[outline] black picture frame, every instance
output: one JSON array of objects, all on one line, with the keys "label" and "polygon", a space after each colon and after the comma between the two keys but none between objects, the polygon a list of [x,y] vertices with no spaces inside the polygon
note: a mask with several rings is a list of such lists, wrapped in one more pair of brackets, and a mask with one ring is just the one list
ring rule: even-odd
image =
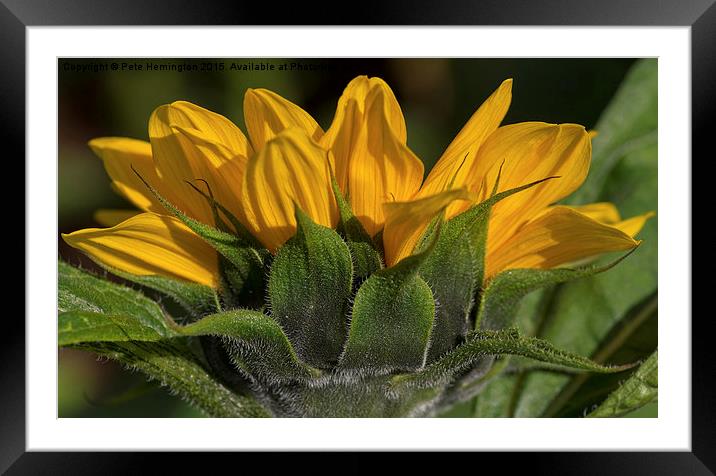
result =
[{"label": "black picture frame", "polygon": [[[436,2],[425,0],[392,3],[364,2],[360,8],[351,8],[351,16],[334,6],[310,4],[310,12],[294,8],[268,8],[261,2],[170,1],[122,0],[98,2],[94,0],[51,1],[47,0],[0,0],[0,90],[2,131],[7,162],[25,156],[25,60],[26,26],[125,25],[287,25],[300,21],[312,25],[530,25],[611,26],[691,26],[692,128],[692,157],[713,158],[712,150],[707,151],[716,104],[716,0],[602,0],[598,2],[583,0],[501,0]],[[529,453],[525,458],[532,474],[714,474],[716,468],[716,395],[712,381],[716,373],[706,315],[692,320],[692,452],[607,453],[603,452],[569,453]],[[0,349],[0,471],[9,474],[111,474],[129,472],[147,458],[148,454],[26,452],[25,407],[25,326],[18,313],[7,313],[3,320],[3,337]],[[370,468],[367,462],[349,454],[343,460],[343,468]],[[481,465],[504,462],[504,454],[480,455]],[[176,464],[184,464],[190,457],[174,454],[171,459]],[[293,455],[288,460],[294,465],[304,460],[303,456]],[[670,319],[686,319],[690,316],[666,316]],[[25,296],[33,283],[26,283]],[[25,248],[25,258],[33,251]]]}]

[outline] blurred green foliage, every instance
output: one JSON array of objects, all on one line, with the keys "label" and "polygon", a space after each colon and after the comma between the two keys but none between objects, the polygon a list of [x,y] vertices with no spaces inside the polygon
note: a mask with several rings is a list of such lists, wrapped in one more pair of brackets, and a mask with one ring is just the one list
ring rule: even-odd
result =
[{"label": "blurred green foliage", "polygon": [[[101,163],[85,145],[89,139],[101,136],[124,136],[147,139],[147,122],[153,108],[177,100],[190,101],[227,116],[243,129],[242,103],[246,88],[265,88],[273,90],[306,109],[326,129],[330,124],[337,100],[346,84],[357,75],[381,76],[394,90],[406,117],[409,145],[425,163],[427,172],[464,123],[488,95],[507,77],[515,78],[512,105],[504,124],[531,120],[578,123],[590,128],[594,126],[635,60],[629,59],[357,59],[279,59],[195,60],[61,59],[58,64],[59,120],[59,232],[66,232],[97,225],[91,217],[97,208],[126,208],[124,201],[112,192]],[[64,417],[161,416],[198,416],[196,411],[146,381],[143,376],[125,371],[113,362],[97,362],[93,355],[70,350],[61,350],[59,376],[59,416]],[[159,64],[181,63],[198,65],[220,61],[227,65],[223,71],[112,71],[77,71],[77,65],[148,62]],[[292,61],[317,66],[316,71],[231,71],[227,67],[231,62],[281,64]],[[638,179],[644,151],[637,151],[615,171]],[[636,193],[621,200],[626,215],[644,212],[645,198]],[[84,257],[70,249],[60,240],[60,255],[70,263],[93,267]],[[608,189],[598,198],[614,198],[625,191]],[[648,415],[650,410],[646,407],[639,411],[640,416]],[[635,183],[630,190],[641,190]]]}]

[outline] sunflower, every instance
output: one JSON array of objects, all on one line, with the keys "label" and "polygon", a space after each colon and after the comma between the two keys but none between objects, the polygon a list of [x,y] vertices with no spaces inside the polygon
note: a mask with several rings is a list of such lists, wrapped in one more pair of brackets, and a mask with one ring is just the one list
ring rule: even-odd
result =
[{"label": "sunflower", "polygon": [[512,79],[506,80],[487,98],[462,128],[424,180],[424,164],[407,146],[407,125],[393,91],[382,79],[359,76],[350,82],[340,97],[332,124],[325,132],[305,110],[270,90],[249,88],[244,97],[244,115],[248,136],[227,118],[182,100],[155,109],[149,120],[149,142],[129,138],[107,137],[90,140],[89,146],[103,161],[113,188],[140,211],[99,210],[95,218],[109,228],[90,228],[62,235],[65,241],[104,266],[139,276],[158,275],[220,288],[221,267],[216,251],[163,206],[158,194],[195,221],[217,227],[215,209],[196,188],[199,179],[214,198],[273,255],[297,231],[296,207],[319,225],[336,229],[340,215],[333,185],[334,181],[367,234],[382,246],[385,267],[391,267],[412,254],[429,224],[439,215],[448,221],[495,194],[550,177],[552,178],[500,201],[492,208],[488,228],[484,280],[511,268],[549,269],[584,260],[606,252],[632,249],[640,243],[634,238],[652,213],[623,220],[612,203],[598,203],[580,206],[555,205],[580,187],[587,175],[591,158],[591,135],[581,125],[528,122],[500,126],[511,102]]}]

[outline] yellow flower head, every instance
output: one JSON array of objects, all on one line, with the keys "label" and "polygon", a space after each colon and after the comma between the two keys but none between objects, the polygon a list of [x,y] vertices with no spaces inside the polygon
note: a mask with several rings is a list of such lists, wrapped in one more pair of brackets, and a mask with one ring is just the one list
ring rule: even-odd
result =
[{"label": "yellow flower head", "polygon": [[639,245],[634,238],[651,214],[622,220],[614,206],[605,202],[573,208],[554,204],[580,187],[590,167],[592,134],[579,125],[530,122],[500,126],[510,104],[512,80],[505,80],[468,120],[423,182],[423,162],[408,148],[406,123],[394,93],[382,79],[359,76],[350,82],[340,98],[332,124],[325,132],[307,112],[274,92],[260,89],[246,91],[243,111],[249,138],[227,118],[182,100],[156,109],[149,118],[149,142],[126,138],[108,137],[91,140],[89,145],[103,161],[114,189],[141,211],[137,212],[100,210],[95,217],[110,228],[80,230],[62,237],[103,265],[137,275],[161,275],[218,287],[220,271],[216,252],[178,219],[174,218],[141,181],[146,180],[157,192],[189,217],[214,227],[214,214],[207,200],[189,186],[202,179],[212,194],[272,254],[296,232],[296,206],[316,223],[334,229],[340,217],[332,186],[332,177],[369,236],[382,237],[385,263],[390,267],[411,254],[429,223],[442,213],[448,220],[489,197],[498,182],[498,193],[549,177],[557,177],[502,200],[493,207],[488,228],[485,279],[511,268],[552,268],[610,251],[627,250]]}]

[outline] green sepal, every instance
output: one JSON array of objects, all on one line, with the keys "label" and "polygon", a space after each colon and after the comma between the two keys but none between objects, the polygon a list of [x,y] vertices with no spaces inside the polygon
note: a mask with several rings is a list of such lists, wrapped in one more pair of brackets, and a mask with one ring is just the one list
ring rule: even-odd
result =
[{"label": "green sepal", "polygon": [[430,388],[447,384],[458,374],[470,369],[486,356],[495,355],[515,355],[524,357],[548,364],[563,367],[570,369],[603,373],[610,373],[623,371],[633,367],[632,365],[606,366],[598,364],[585,357],[556,348],[548,342],[537,338],[521,336],[516,328],[496,331],[486,330],[476,331],[469,334],[466,341],[455,349],[421,371],[414,374],[405,374],[394,377],[392,383],[396,391],[404,390],[412,388]]},{"label": "green sepal", "polygon": [[178,280],[163,276],[155,275],[142,276],[133,274],[96,262],[100,266],[112,274],[131,282],[148,288],[168,296],[183,308],[190,313],[193,318],[197,318],[204,314],[217,311],[218,296],[215,290],[202,284]]},{"label": "green sepal", "polygon": [[[58,265],[58,288],[59,334],[60,345],[78,342],[80,335],[101,336],[103,331],[115,341],[125,326],[130,326],[127,331],[131,335],[149,336],[153,331],[158,337],[165,336],[169,330],[167,318],[158,304],[136,290],[101,278],[59,260]],[[102,315],[111,316],[104,324],[91,315]],[[121,318],[120,316],[131,316],[131,320]]]},{"label": "green sepal", "polygon": [[[224,206],[220,202],[215,199],[208,184],[202,179],[200,180],[206,184],[209,193],[204,192],[189,181],[186,183],[206,199],[213,212],[218,227],[224,231],[236,234],[246,245],[258,250],[263,248],[260,242],[250,233],[239,219]],[[225,216],[229,221],[234,230],[224,224],[221,215]]]},{"label": "green sepal", "polygon": [[483,291],[475,325],[476,329],[498,330],[512,326],[521,299],[531,292],[552,285],[567,282],[601,273],[614,267],[632,253],[636,247],[621,257],[606,265],[600,266],[590,266],[581,268],[533,269],[513,269],[502,272],[493,277]]},{"label": "green sepal", "polygon": [[277,323],[270,317],[259,312],[251,310],[233,310],[207,316],[196,322],[182,327],[176,326],[175,331],[181,336],[216,336],[226,338],[233,355],[238,360],[234,363],[250,377],[265,384],[274,385],[306,380],[320,376],[321,371],[300,362],[288,338]]},{"label": "green sepal", "polygon": [[346,347],[339,364],[340,369],[348,369],[375,374],[389,373],[395,370],[412,371],[424,367],[435,314],[435,301],[430,287],[418,274],[418,270],[433,249],[432,245],[423,252],[406,258],[393,267],[377,271],[362,284],[355,297]]},{"label": "green sepal", "polygon": [[264,264],[265,254],[240,237],[233,234],[202,223],[186,215],[167,200],[135,170],[135,172],[140,179],[161,204],[173,215],[216,250],[225,261],[222,265],[224,277],[230,286],[233,295],[238,295],[242,304],[257,308],[261,306],[263,299],[264,277]]},{"label": "green sepal", "polygon": [[[431,363],[458,345],[467,332],[470,312],[474,301],[473,297],[476,284],[476,271],[479,267],[474,247],[463,236],[465,227],[456,226],[455,220],[451,220],[443,224],[440,237],[437,241],[433,252],[420,267],[420,276],[430,285],[434,298],[439,304],[436,308],[436,316],[426,362]],[[431,224],[430,233],[434,224]]]},{"label": "green sepal", "polygon": [[[264,295],[262,291],[263,281],[262,272],[248,275],[232,263],[224,256],[219,254],[219,262],[224,300],[228,306],[235,307],[241,304],[248,307],[261,308]],[[268,254],[258,243],[238,219],[215,199],[208,183],[202,179],[198,179],[207,186],[208,194],[199,189],[196,185],[189,181],[185,182],[205,198],[211,209],[215,225],[220,231],[238,236],[243,242],[247,243],[247,247],[262,251]],[[235,229],[231,228],[222,217],[222,213],[231,222]]]},{"label": "green sepal", "polygon": [[358,219],[354,215],[348,203],[340,190],[334,176],[332,179],[332,185],[334,194],[340,215],[338,230],[345,238],[351,253],[353,259],[354,269],[354,279],[359,282],[372,274],[376,271],[382,268],[382,262],[381,255],[374,242],[368,234]]},{"label": "green sepal", "polygon": [[170,341],[154,342],[91,342],[74,346],[75,348],[92,352],[98,355],[115,360],[131,369],[140,371],[163,386],[168,387],[170,391],[200,410],[209,417],[246,417],[250,418],[271,417],[271,413],[254,399],[246,396],[238,395],[219,382],[215,375],[204,367],[181,340],[174,339]]},{"label": "green sepal", "polygon": [[98,277],[60,261],[58,265],[59,276],[58,287],[58,345],[86,350],[116,360],[153,378],[212,417],[264,417],[271,415],[253,399],[237,395],[224,386],[207,370],[187,347],[175,323],[163,313],[159,305],[138,291]]},{"label": "green sepal", "polygon": [[586,416],[590,417],[616,417],[625,415],[653,401],[657,398],[658,390],[658,353],[656,350],[620,387],[609,395],[606,400],[599,405],[600,406]]},{"label": "green sepal", "polygon": [[434,251],[424,260],[419,273],[430,285],[436,301],[441,304],[436,309],[435,326],[433,330],[427,362],[432,362],[452,349],[463,339],[469,329],[470,313],[473,306],[476,289],[483,280],[484,272],[484,262],[488,225],[492,207],[501,200],[552,178],[547,178],[498,193],[449,220],[442,225],[439,238],[434,238],[437,220],[428,227],[416,249],[419,250],[435,239]]},{"label": "green sepal", "polygon": [[114,342],[158,342],[183,337],[215,336],[227,338],[241,359],[242,364],[252,378],[274,384],[305,380],[320,375],[319,371],[308,366],[299,361],[288,339],[276,322],[260,312],[248,310],[236,310],[207,316],[200,320],[186,326],[180,326],[165,318],[161,326],[140,320],[133,314],[111,313],[73,310],[60,313],[58,319],[58,337],[60,346]]},{"label": "green sepal", "polygon": [[125,315],[76,310],[63,312],[58,315],[58,343],[60,347],[89,342],[110,342],[143,341],[155,342],[165,338],[173,337],[173,332],[165,327],[148,325],[132,317]]},{"label": "green sepal", "polygon": [[297,231],[295,235],[279,248],[271,268],[268,283],[268,292],[272,317],[279,323],[288,336],[301,360],[311,365],[324,368],[335,365],[342,350],[347,330],[347,309],[352,289],[353,266],[348,246],[334,230],[315,223],[296,206]]}]

